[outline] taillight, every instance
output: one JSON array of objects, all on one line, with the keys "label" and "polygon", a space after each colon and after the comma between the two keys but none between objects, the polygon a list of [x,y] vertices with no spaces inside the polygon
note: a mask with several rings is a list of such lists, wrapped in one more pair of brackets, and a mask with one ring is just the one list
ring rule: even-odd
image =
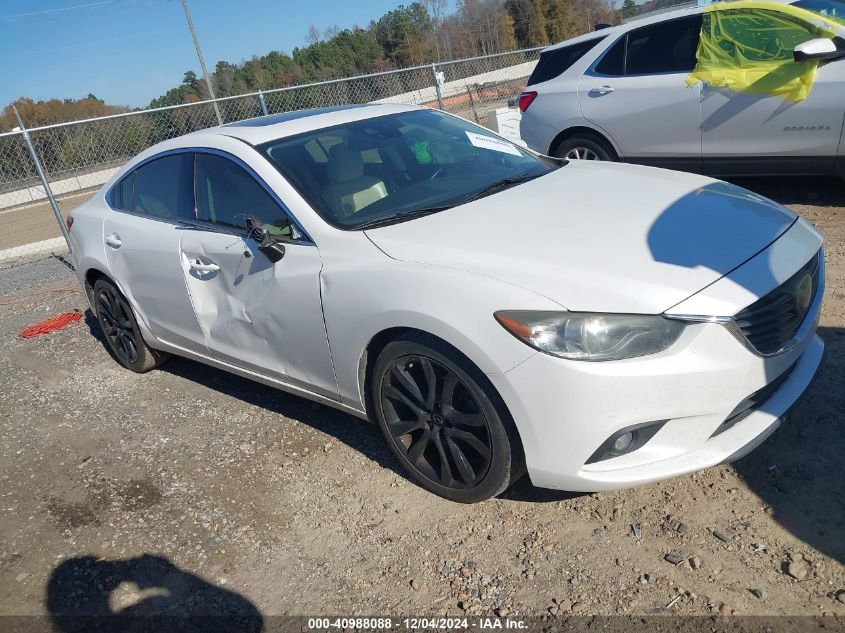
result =
[{"label": "taillight", "polygon": [[520,112],[524,113],[536,98],[539,94],[535,91],[528,91],[522,92],[519,96],[518,105]]},{"label": "taillight", "polygon": [[66,219],[66,227],[69,232],[74,222],[74,219],[72,215],[68,215]]}]

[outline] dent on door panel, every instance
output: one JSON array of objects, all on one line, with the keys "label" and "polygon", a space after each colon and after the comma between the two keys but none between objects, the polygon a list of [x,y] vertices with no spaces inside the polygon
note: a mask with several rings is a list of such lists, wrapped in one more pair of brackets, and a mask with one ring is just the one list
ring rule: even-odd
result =
[{"label": "dent on door panel", "polygon": [[[183,268],[194,308],[212,355],[220,360],[266,376],[304,387],[337,399],[337,388],[322,313],[320,296],[319,273],[322,263],[317,250],[314,246],[286,244],[286,257],[274,264],[261,253],[254,242],[234,236],[199,232],[185,232],[182,242]],[[201,264],[216,264],[220,269],[209,273],[192,270],[190,260],[199,260]]]}]

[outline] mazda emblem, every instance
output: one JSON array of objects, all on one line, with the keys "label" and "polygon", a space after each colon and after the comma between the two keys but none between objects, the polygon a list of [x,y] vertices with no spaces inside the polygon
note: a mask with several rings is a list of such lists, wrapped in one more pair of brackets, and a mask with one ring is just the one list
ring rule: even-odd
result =
[{"label": "mazda emblem", "polygon": [[813,281],[811,273],[806,273],[801,278],[796,286],[795,297],[796,306],[800,314],[805,313],[809,307],[812,300],[813,288]]}]

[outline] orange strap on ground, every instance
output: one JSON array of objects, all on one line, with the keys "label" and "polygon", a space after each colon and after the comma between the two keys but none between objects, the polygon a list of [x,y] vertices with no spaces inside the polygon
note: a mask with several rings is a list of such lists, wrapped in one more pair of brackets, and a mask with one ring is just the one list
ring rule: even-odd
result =
[{"label": "orange strap on ground", "polygon": [[19,334],[20,338],[31,338],[59,330],[67,327],[71,324],[81,319],[84,313],[76,311],[61,314],[51,318],[43,322],[29,326],[21,330]]}]

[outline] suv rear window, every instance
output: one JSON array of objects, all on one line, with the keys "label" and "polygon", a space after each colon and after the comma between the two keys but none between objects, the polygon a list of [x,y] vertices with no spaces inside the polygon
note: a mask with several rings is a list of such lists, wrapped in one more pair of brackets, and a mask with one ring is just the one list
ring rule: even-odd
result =
[{"label": "suv rear window", "polygon": [[629,32],[627,43],[626,65],[625,74],[650,74],[692,71],[696,65],[696,54],[703,20],[700,14],[692,17],[673,20],[656,24]]},{"label": "suv rear window", "polygon": [[575,44],[542,52],[535,68],[527,82],[528,86],[544,82],[553,79],[567,70],[606,37],[604,36],[591,39]]},{"label": "suv rear window", "polygon": [[624,75],[624,67],[625,47],[627,39],[627,34],[616,41],[604,55],[595,67],[596,72],[604,75],[617,76]]}]

